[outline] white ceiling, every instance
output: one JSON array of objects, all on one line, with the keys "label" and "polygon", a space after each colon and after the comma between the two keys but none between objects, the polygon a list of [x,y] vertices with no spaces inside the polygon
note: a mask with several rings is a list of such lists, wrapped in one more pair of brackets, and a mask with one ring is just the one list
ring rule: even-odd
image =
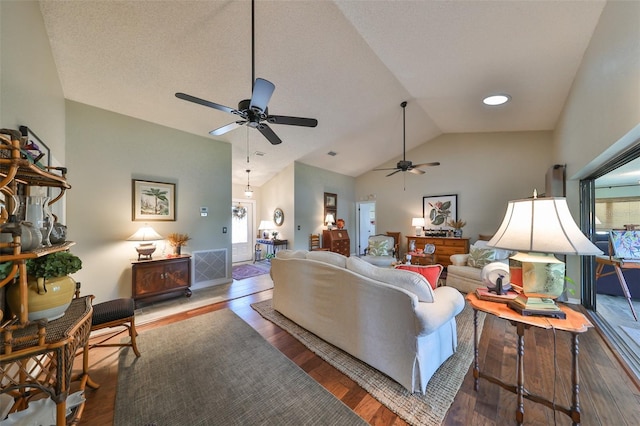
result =
[{"label": "white ceiling", "polygon": [[[317,118],[317,128],[271,125],[284,142],[274,147],[257,131],[243,127],[217,138],[233,145],[233,182],[246,185],[246,168],[251,168],[251,184],[259,186],[294,160],[355,177],[393,159],[394,164],[402,154],[402,101],[408,99],[406,141],[409,150],[443,133],[536,130],[553,130],[605,2],[601,1],[453,1],[257,0],[255,6],[256,76],[272,81],[276,87],[268,107],[271,114]],[[173,93],[182,92],[235,108],[238,102],[251,96],[251,2],[245,0],[150,1],[66,1],[48,0],[40,2],[65,98],[203,136],[211,130],[234,121],[237,116],[177,99]],[[513,98],[508,105],[490,108],[480,103],[483,95],[508,92]],[[407,158],[416,163],[440,160],[436,158]],[[246,164],[247,144],[250,153],[250,166]],[[326,154],[335,150],[335,158]]]}]

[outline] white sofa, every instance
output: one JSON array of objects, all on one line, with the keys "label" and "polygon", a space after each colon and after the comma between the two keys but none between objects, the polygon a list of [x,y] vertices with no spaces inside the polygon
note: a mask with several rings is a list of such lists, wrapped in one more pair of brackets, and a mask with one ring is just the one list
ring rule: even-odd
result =
[{"label": "white sofa", "polygon": [[487,246],[487,241],[477,240],[470,248],[470,253],[462,254],[455,254],[450,256],[451,264],[447,267],[446,284],[447,287],[452,287],[464,293],[473,293],[479,287],[486,287],[482,280],[481,276],[482,268],[488,264],[494,262],[502,262],[508,264],[508,259],[513,253],[509,251],[500,249],[494,249]]},{"label": "white sofa", "polygon": [[374,266],[357,257],[348,257],[327,251],[281,250],[271,262],[271,276],[274,282],[273,299],[274,309],[304,328],[384,373],[412,392],[425,392],[428,381],[441,364],[456,351],[457,341],[455,316],[464,308],[464,297],[456,290],[448,287],[432,288],[423,276],[414,272]]}]

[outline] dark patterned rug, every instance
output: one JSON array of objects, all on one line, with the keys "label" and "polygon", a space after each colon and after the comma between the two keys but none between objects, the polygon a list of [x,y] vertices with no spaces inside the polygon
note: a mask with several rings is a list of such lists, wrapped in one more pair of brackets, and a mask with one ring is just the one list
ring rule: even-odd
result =
[{"label": "dark patterned rug", "polygon": [[246,264],[234,265],[232,268],[232,278],[235,280],[240,280],[269,273],[270,269],[270,263],[264,262],[253,264]]},{"label": "dark patterned rug", "polygon": [[190,425],[366,425],[367,423],[270,344],[256,331],[230,310],[224,309],[140,333],[138,343],[142,356],[138,359],[129,348],[120,351],[114,421],[114,425],[157,425],[161,426]]}]

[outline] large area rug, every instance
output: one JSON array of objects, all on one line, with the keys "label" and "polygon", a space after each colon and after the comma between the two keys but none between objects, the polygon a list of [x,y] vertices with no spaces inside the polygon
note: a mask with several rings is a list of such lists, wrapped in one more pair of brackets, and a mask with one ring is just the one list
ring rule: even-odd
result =
[{"label": "large area rug", "polygon": [[270,269],[270,263],[257,263],[255,264],[244,264],[236,265],[232,267],[232,278],[235,280],[240,280],[269,273]]},{"label": "large area rug", "polygon": [[[428,383],[426,394],[411,393],[399,384],[382,373],[314,335],[272,309],[272,300],[267,300],[251,306],[264,317],[290,333],[313,352],[356,382],[375,398],[408,423],[414,425],[441,425],[459,389],[473,359],[474,346],[473,341],[473,310],[467,305],[457,317],[458,347],[457,352],[440,367]],[[482,332],[485,316],[483,312],[478,313],[478,332]]]},{"label": "large area rug", "polygon": [[138,343],[142,356],[137,359],[131,350],[120,351],[114,425],[142,425],[147,426],[192,425],[358,425],[367,423],[260,336],[256,331],[230,310],[225,309],[140,333]]}]

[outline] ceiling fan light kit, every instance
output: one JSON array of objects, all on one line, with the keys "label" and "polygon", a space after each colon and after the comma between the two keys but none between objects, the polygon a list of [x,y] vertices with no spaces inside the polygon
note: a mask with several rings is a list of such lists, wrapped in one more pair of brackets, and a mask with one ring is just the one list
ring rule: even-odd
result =
[{"label": "ceiling fan light kit", "polygon": [[267,106],[275,89],[275,85],[266,79],[255,78],[255,36],[254,13],[255,0],[251,1],[251,21],[252,81],[253,86],[251,98],[242,100],[237,104],[239,108],[235,109],[180,92],[174,93],[177,98],[232,114],[239,116],[238,120],[208,132],[213,136],[220,136],[243,125],[256,129],[273,145],[279,145],[282,141],[267,123],[273,124],[290,125],[306,127],[316,127],[318,123],[316,119],[289,116],[269,115]]},{"label": "ceiling fan light kit", "polygon": [[399,172],[408,172],[421,175],[426,173],[418,167],[437,166],[441,164],[439,162],[423,163],[414,165],[411,160],[406,160],[406,111],[407,101],[403,101],[400,105],[403,111],[403,159],[398,162],[395,168],[382,168],[374,169],[374,171],[393,171],[385,176],[388,177],[393,175]]}]

